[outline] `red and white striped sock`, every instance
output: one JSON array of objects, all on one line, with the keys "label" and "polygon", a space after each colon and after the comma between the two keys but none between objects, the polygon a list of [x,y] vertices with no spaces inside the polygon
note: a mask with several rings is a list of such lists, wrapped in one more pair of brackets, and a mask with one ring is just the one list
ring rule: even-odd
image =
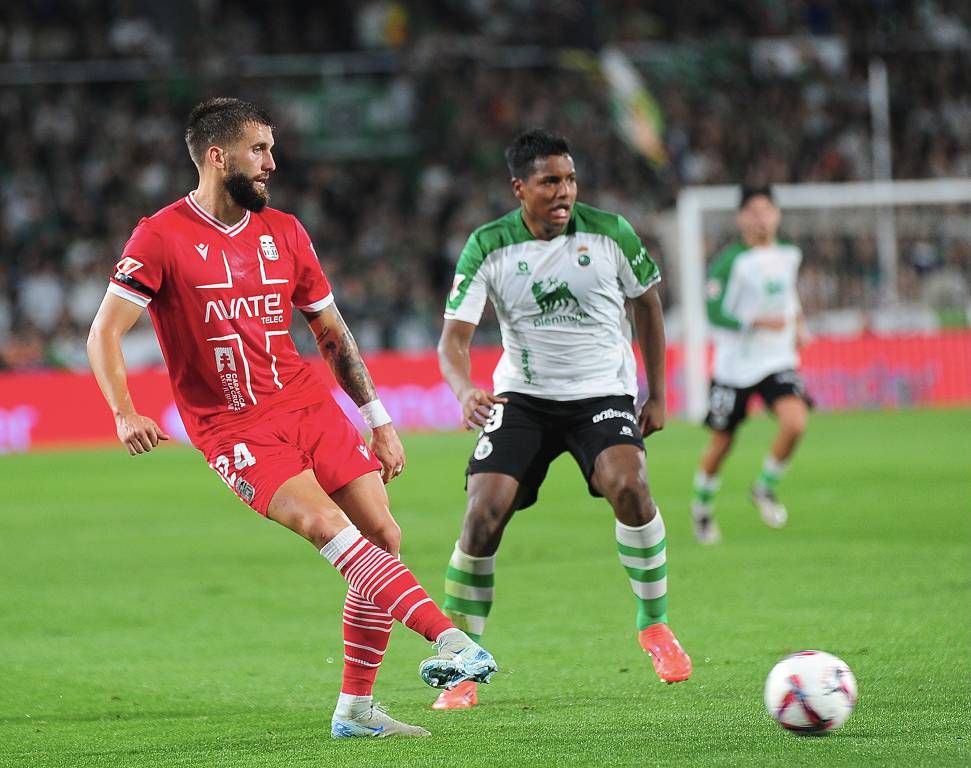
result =
[{"label": "red and white striped sock", "polygon": [[350,525],[344,529],[319,551],[333,564],[357,593],[366,601],[389,613],[392,617],[433,643],[444,630],[454,628],[454,624],[444,615],[407,567],[402,562],[365,539],[354,525]]},{"label": "red and white striped sock", "polygon": [[341,693],[358,696],[370,696],[381,663],[389,641],[393,620],[389,614],[361,597],[353,588],[349,588],[345,600],[343,614],[344,663]]}]

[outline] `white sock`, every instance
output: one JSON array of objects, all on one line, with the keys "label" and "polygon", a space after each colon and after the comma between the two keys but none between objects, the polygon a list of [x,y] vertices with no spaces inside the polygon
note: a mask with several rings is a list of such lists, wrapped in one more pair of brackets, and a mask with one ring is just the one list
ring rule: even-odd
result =
[{"label": "white sock", "polygon": [[470,639],[468,637],[465,632],[457,628],[450,628],[440,633],[435,642],[439,652],[443,651],[446,645],[450,643],[459,643],[464,647]]},{"label": "white sock", "polygon": [[333,565],[335,562],[361,535],[358,529],[353,525],[349,525],[343,529],[320,549],[320,554],[328,560]]},{"label": "white sock", "polygon": [[373,698],[371,695],[364,696],[348,694],[341,692],[339,695],[337,705],[335,711],[335,715],[341,718],[353,718],[369,710],[372,706]]},{"label": "white sock", "polygon": [[710,475],[700,469],[696,473],[694,479],[694,488],[698,491],[705,491],[712,494],[716,492],[720,489],[720,479],[718,475]]}]

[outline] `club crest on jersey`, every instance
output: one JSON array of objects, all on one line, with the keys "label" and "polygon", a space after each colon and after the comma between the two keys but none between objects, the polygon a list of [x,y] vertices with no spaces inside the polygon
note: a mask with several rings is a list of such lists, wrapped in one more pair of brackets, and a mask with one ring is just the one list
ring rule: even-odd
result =
[{"label": "club crest on jersey", "polygon": [[130,257],[125,257],[116,264],[116,275],[122,275],[129,276],[134,272],[143,266],[143,263],[136,260]]},{"label": "club crest on jersey", "polygon": [[265,258],[269,261],[275,261],[279,259],[279,253],[275,244],[272,236],[268,235],[262,235],[260,238],[260,247]]}]

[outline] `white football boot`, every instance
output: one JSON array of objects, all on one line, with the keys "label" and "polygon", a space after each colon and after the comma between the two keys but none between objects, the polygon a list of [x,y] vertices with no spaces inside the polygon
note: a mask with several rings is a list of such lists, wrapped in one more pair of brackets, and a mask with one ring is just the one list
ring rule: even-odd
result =
[{"label": "white football boot", "polygon": [[438,654],[422,661],[418,669],[423,680],[432,687],[450,689],[462,682],[468,680],[479,683],[488,683],[498,667],[491,654],[458,629],[451,629],[442,633],[436,642]]},{"label": "white football boot", "polygon": [[771,528],[781,528],[786,525],[788,514],[786,508],[776,497],[773,491],[760,485],[754,485],[751,491],[751,499],[759,511],[762,521]]},{"label": "white football boot", "polygon": [[407,724],[394,719],[380,705],[375,703],[356,716],[344,718],[338,716],[335,711],[331,724],[331,734],[333,738],[345,738],[364,737],[379,738],[405,736],[403,737],[422,737],[431,735],[429,731],[419,726]]}]

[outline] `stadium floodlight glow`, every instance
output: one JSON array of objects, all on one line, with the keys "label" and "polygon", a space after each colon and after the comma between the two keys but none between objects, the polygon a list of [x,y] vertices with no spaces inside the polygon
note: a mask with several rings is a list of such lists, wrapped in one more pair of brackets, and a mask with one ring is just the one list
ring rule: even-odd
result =
[{"label": "stadium floodlight glow", "polygon": [[[704,221],[705,214],[733,212],[737,209],[739,188],[733,185],[689,186],[680,191],[677,202],[677,257],[678,283],[683,329],[685,376],[686,417],[697,422],[706,412],[708,372],[706,366],[708,331],[704,296],[706,265]],[[931,180],[793,184],[772,185],[775,201],[784,212],[783,229],[787,210],[893,209],[903,207],[971,203],[971,179],[936,179]],[[896,265],[880,264],[886,278],[888,269],[895,269]]]}]

